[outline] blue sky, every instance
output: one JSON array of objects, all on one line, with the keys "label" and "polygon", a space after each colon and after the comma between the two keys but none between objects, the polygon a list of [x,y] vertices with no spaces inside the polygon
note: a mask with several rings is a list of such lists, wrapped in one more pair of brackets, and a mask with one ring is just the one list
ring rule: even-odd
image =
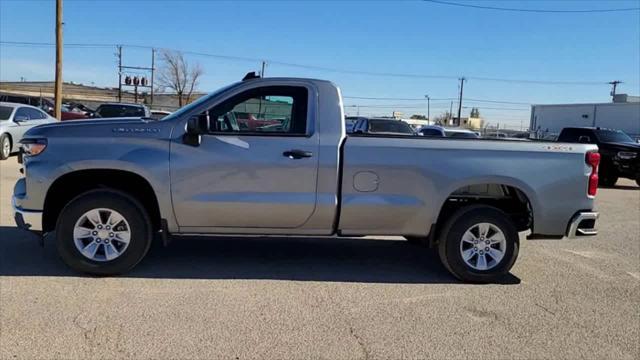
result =
[{"label": "blue sky", "polygon": [[[64,1],[65,43],[133,44],[310,65],[321,67],[383,73],[423,74],[451,76],[445,79],[371,76],[298,68],[268,62],[266,76],[300,76],[330,79],[340,86],[346,96],[417,98],[456,98],[459,76],[471,77],[465,84],[465,98],[530,103],[610,102],[609,85],[544,85],[525,83],[482,81],[478,77],[554,81],[600,81],[623,80],[618,91],[640,95],[640,12],[584,13],[524,13],[466,8],[416,1],[277,1],[249,1],[231,2],[209,1]],[[53,42],[55,13],[54,1],[0,0],[0,41]],[[117,86],[115,47],[69,48],[64,53],[64,80],[107,86]],[[50,47],[0,45],[0,80],[53,80],[54,49]],[[205,71],[199,88],[207,92],[239,79],[248,71],[260,69],[260,61],[242,61],[187,55],[189,61],[200,63]],[[539,9],[602,9],[640,6],[640,1],[456,1],[461,3]],[[529,119],[528,105],[485,103],[465,101],[464,106],[476,106],[489,122],[516,125]],[[360,113],[388,115],[394,110],[409,114],[426,112],[426,101],[392,101],[345,99],[348,105],[362,105]],[[124,62],[130,65],[149,66],[150,50],[124,47]],[[449,108],[449,101],[433,101],[431,105],[432,117]],[[348,107],[348,113],[355,113],[356,107]]]}]

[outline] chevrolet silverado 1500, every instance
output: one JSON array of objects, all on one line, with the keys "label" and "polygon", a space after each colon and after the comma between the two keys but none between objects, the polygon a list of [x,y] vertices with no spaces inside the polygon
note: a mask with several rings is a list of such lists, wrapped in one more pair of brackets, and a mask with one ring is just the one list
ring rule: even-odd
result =
[{"label": "chevrolet silverado 1500", "polygon": [[[396,136],[381,134],[346,134],[340,90],[331,82],[311,79],[251,77],[210,94],[158,121],[145,118],[66,122],[40,126],[29,131],[22,140],[24,177],[15,184],[13,200],[17,225],[40,234],[55,232],[56,247],[64,263],[81,272],[106,275],[127,272],[143,259],[155,234],[164,239],[194,234],[203,235],[242,234],[252,236],[270,235],[325,236],[399,235],[414,243],[437,248],[444,266],[455,276],[469,282],[491,282],[510,270],[518,256],[519,232],[529,231],[529,238],[556,238],[594,235],[597,213],[593,211],[599,156],[596,145]],[[251,114],[267,124],[253,129],[238,126],[236,113]]]}]

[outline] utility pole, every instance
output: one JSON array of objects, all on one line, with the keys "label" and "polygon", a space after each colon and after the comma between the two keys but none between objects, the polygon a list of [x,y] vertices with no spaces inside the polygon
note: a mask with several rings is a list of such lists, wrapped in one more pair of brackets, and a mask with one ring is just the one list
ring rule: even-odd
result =
[{"label": "utility pole", "polygon": [[461,118],[462,101],[463,95],[463,89],[465,78],[463,77],[461,78],[460,79],[460,93],[459,98],[458,111],[457,126],[460,126]]},{"label": "utility pole", "polygon": [[155,62],[155,49],[152,49],[151,69],[151,76],[150,87],[151,85],[150,94],[150,107],[153,107],[154,99],[154,82]]},{"label": "utility pole", "polygon": [[119,45],[117,46],[118,50],[118,79],[119,77],[118,84],[119,84],[118,91],[118,102],[122,102],[122,47],[123,46]]},{"label": "utility pole", "polygon": [[54,117],[61,120],[62,92],[62,74],[63,40],[63,21],[62,23],[63,11],[62,0],[56,0],[56,24],[55,28],[56,32],[56,58],[55,75],[54,104]]},{"label": "utility pole", "polygon": [[260,76],[262,78],[266,77],[265,76],[265,71],[266,61],[262,61],[262,66]]},{"label": "utility pole", "polygon": [[610,93],[613,99],[614,96],[615,98],[616,92],[617,85],[622,83],[621,81],[615,80],[608,83],[608,84],[612,85],[612,89]]},{"label": "utility pole", "polygon": [[430,99],[429,95],[425,95],[425,96],[427,100],[427,119],[429,122],[430,118]]},{"label": "utility pole", "polygon": [[451,101],[450,104],[450,109],[449,114],[447,120],[448,121],[450,121],[452,117],[452,111],[453,101]]}]

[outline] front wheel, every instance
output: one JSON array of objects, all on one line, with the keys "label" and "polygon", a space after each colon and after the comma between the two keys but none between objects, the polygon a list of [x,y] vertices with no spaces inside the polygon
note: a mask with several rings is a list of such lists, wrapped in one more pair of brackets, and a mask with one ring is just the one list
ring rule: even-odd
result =
[{"label": "front wheel", "polygon": [[0,160],[4,160],[8,158],[10,156],[11,152],[12,145],[11,144],[11,140],[7,134],[3,134],[1,135],[0,136]]},{"label": "front wheel", "polygon": [[83,194],[75,198],[62,210],[57,223],[56,238],[58,252],[63,261],[74,270],[81,272],[98,275],[113,275],[122,273],[131,269],[141,261],[150,248],[152,237],[150,220],[144,208],[134,199],[123,193],[107,190],[95,190]]},{"label": "front wheel", "polygon": [[439,240],[439,255],[444,266],[455,276],[464,281],[480,283],[488,283],[496,281],[510,270],[514,264],[518,255],[519,245],[519,238],[518,233],[511,219],[502,211],[494,207],[482,205],[473,205],[459,209],[454,213],[444,225]]}]

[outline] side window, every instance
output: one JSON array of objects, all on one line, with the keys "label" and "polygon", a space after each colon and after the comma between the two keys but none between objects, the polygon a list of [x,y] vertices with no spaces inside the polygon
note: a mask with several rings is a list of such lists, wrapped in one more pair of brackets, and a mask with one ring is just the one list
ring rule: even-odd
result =
[{"label": "side window", "polygon": [[27,121],[31,119],[28,112],[29,108],[23,107],[19,107],[14,116],[14,118],[22,118],[22,119]]},{"label": "side window", "polygon": [[263,87],[249,90],[219,104],[199,115],[208,118],[209,122],[210,132],[215,133],[258,134],[306,135],[308,90],[304,87],[284,86],[273,86],[271,87]]},{"label": "side window", "polygon": [[36,109],[30,108],[23,108],[28,116],[30,120],[38,120],[46,118],[42,112]]}]

